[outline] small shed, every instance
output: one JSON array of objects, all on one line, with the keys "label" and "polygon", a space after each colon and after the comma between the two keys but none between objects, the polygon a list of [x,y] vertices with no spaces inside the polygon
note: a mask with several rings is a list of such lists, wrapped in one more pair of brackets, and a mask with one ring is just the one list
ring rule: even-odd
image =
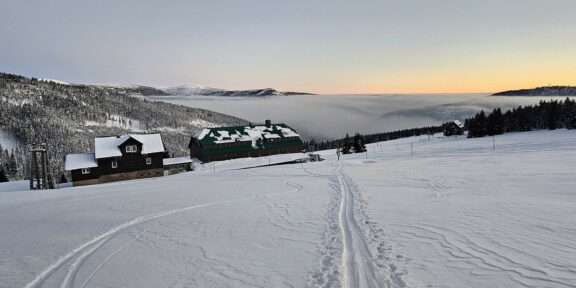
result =
[{"label": "small shed", "polygon": [[189,157],[188,155],[184,157],[170,158],[164,158],[163,160],[164,172],[164,176],[166,176],[181,173],[187,171],[192,171],[194,163],[201,163],[199,159]]}]

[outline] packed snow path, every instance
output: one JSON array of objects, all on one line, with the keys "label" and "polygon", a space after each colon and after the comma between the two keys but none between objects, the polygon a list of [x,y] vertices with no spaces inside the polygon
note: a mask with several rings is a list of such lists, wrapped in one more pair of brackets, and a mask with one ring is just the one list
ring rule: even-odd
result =
[{"label": "packed snow path", "polygon": [[343,240],[342,261],[343,272],[342,279],[342,283],[344,287],[379,287],[375,274],[372,256],[364,235],[354,217],[354,195],[351,190],[352,188],[342,170],[342,162],[339,160],[338,179],[341,196],[341,200],[339,210],[339,222]]},{"label": "packed snow path", "polygon": [[[559,130],[512,134],[496,137],[496,150],[492,150],[492,139],[437,138],[417,137],[369,145],[368,155],[345,155],[338,162],[334,151],[322,152],[327,160],[322,162],[238,170],[238,163],[219,163],[213,169],[159,178],[56,190],[0,192],[0,282],[0,287],[311,287],[576,287],[576,176],[576,131]],[[0,191],[9,190],[18,186],[0,184]]]}]

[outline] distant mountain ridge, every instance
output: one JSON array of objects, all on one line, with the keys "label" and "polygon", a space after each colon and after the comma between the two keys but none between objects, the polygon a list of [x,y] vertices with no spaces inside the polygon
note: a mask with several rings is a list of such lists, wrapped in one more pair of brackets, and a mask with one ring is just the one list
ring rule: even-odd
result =
[{"label": "distant mountain ridge", "polygon": [[310,93],[300,92],[288,92],[279,91],[275,89],[271,88],[256,89],[244,90],[228,90],[216,88],[206,87],[199,85],[182,85],[163,89],[163,91],[170,95],[175,96],[191,96],[195,95],[206,96],[276,96],[299,95],[314,95]]},{"label": "distant mountain ridge", "polygon": [[315,95],[311,93],[301,92],[281,91],[271,88],[254,89],[244,90],[228,90],[224,89],[207,87],[200,85],[183,85],[174,87],[160,88],[142,85],[122,84],[71,84],[63,81],[48,79],[39,79],[40,81],[49,82],[66,85],[80,85],[96,87],[102,89],[107,90],[113,93],[127,94],[133,96],[192,96],[196,95],[203,96],[278,96],[301,95]]},{"label": "distant mountain ridge", "polygon": [[576,86],[545,86],[529,89],[511,90],[492,94],[492,96],[576,96]]}]

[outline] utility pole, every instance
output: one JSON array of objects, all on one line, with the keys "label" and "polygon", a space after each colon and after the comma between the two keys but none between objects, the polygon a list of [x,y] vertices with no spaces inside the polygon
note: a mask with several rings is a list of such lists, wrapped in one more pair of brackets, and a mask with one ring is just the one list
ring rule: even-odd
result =
[{"label": "utility pole", "polygon": [[411,144],[411,156],[413,156],[413,142],[409,143]]},{"label": "utility pole", "polygon": [[29,150],[31,153],[31,158],[30,156],[31,162],[29,172],[30,172],[29,179],[30,182],[29,186],[30,190],[33,190],[35,186],[34,183],[35,176],[35,172],[37,172],[37,166],[36,157],[36,153],[34,153],[33,154],[32,149],[30,146]]},{"label": "utility pole", "polygon": [[493,140],[492,143],[493,141],[492,145],[493,143],[492,147],[493,145],[493,150],[495,150],[495,135],[493,135]]}]

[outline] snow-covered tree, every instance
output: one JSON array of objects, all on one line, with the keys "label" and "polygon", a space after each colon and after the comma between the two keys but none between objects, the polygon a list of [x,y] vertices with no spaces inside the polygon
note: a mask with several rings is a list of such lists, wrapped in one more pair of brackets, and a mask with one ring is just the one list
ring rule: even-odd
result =
[{"label": "snow-covered tree", "polygon": [[361,134],[357,133],[356,133],[354,137],[353,144],[353,149],[355,153],[361,153],[366,152],[366,148],[364,138]]},{"label": "snow-covered tree", "polygon": [[9,181],[6,175],[5,171],[3,167],[0,167],[0,183],[3,182],[7,182]]}]

